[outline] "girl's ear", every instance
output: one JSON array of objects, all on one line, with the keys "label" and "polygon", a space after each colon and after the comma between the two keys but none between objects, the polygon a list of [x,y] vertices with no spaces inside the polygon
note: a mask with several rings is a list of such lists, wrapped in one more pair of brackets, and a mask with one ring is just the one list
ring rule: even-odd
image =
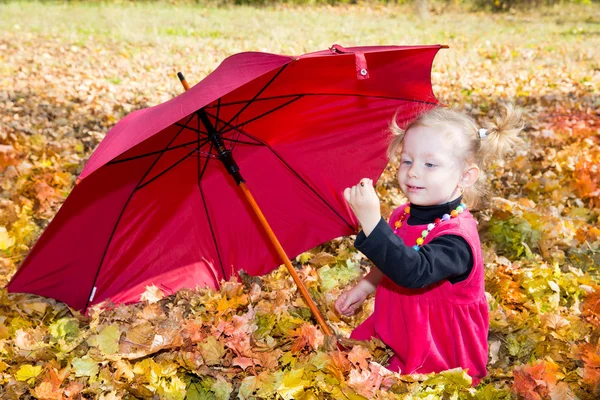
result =
[{"label": "girl's ear", "polygon": [[475,165],[472,165],[467,168],[467,170],[463,172],[463,175],[458,185],[459,187],[464,188],[471,186],[478,180],[480,171],[479,167]]}]

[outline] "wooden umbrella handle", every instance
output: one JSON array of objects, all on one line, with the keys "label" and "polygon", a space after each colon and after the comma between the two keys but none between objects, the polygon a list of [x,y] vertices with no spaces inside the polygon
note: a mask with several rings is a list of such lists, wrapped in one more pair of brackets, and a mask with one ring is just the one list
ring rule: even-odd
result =
[{"label": "wooden umbrella handle", "polygon": [[296,272],[283,248],[271,228],[258,205],[244,182],[239,184],[239,185],[262,225],[279,255],[293,279],[314,316],[325,334],[329,336],[333,336],[333,333],[315,304],[303,283],[300,279]]},{"label": "wooden umbrella handle", "polygon": [[[333,336],[333,332],[324,319],[300,278],[296,272],[283,248],[272,230],[260,208],[245,183],[246,182],[241,182],[239,185],[258,218],[263,228],[267,234],[280,257],[301,293],[301,294],[324,333],[328,336]],[[178,76],[185,90],[189,90],[189,85],[181,72],[178,72]]]}]

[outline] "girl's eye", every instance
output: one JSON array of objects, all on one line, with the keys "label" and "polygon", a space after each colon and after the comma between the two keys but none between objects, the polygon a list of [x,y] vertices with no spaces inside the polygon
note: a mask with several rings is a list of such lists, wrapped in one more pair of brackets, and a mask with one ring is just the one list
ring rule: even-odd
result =
[{"label": "girl's eye", "polygon": [[408,165],[412,164],[412,162],[407,160],[402,160],[402,164],[404,164]]},{"label": "girl's eye", "polygon": [[435,166],[434,164],[430,163],[426,163],[426,165],[425,163],[426,167],[431,168]]}]

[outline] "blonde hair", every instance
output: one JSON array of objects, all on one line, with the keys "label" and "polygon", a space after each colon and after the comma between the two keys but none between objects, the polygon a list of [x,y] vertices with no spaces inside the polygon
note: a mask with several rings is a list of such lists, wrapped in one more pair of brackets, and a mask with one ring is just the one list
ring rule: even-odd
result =
[{"label": "blonde hair", "polygon": [[502,105],[502,112],[495,115],[492,121],[486,124],[486,137],[480,137],[479,129],[475,121],[465,114],[445,108],[435,108],[420,115],[403,129],[398,126],[395,115],[390,124],[390,129],[392,136],[388,149],[388,156],[389,160],[395,160],[397,153],[401,150],[405,135],[410,128],[419,126],[443,128],[448,135],[454,135],[459,150],[454,154],[461,159],[463,167],[475,163],[480,169],[479,178],[475,184],[465,189],[463,195],[463,201],[470,207],[477,207],[480,203],[482,198],[488,194],[484,170],[510,153],[525,146],[525,142],[518,136],[524,127],[520,112],[514,109],[512,104]]}]

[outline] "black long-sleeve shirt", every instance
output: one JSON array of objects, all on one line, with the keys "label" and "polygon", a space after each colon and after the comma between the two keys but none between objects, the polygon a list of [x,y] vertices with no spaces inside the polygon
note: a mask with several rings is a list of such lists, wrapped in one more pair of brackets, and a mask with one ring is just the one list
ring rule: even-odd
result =
[{"label": "black long-sleeve shirt", "polygon": [[[405,245],[402,239],[396,235],[387,222],[382,218],[368,237],[361,231],[355,241],[355,247],[364,254],[389,278],[398,285],[409,288],[423,288],[447,278],[451,283],[459,282],[467,278],[472,269],[474,262],[472,251],[465,239],[456,235],[444,235],[437,237],[417,251],[413,250],[412,245]],[[407,221],[408,225],[418,225],[432,223],[436,219],[456,208],[462,202],[462,196],[455,200],[441,205],[429,206],[411,205],[411,212]]]}]

